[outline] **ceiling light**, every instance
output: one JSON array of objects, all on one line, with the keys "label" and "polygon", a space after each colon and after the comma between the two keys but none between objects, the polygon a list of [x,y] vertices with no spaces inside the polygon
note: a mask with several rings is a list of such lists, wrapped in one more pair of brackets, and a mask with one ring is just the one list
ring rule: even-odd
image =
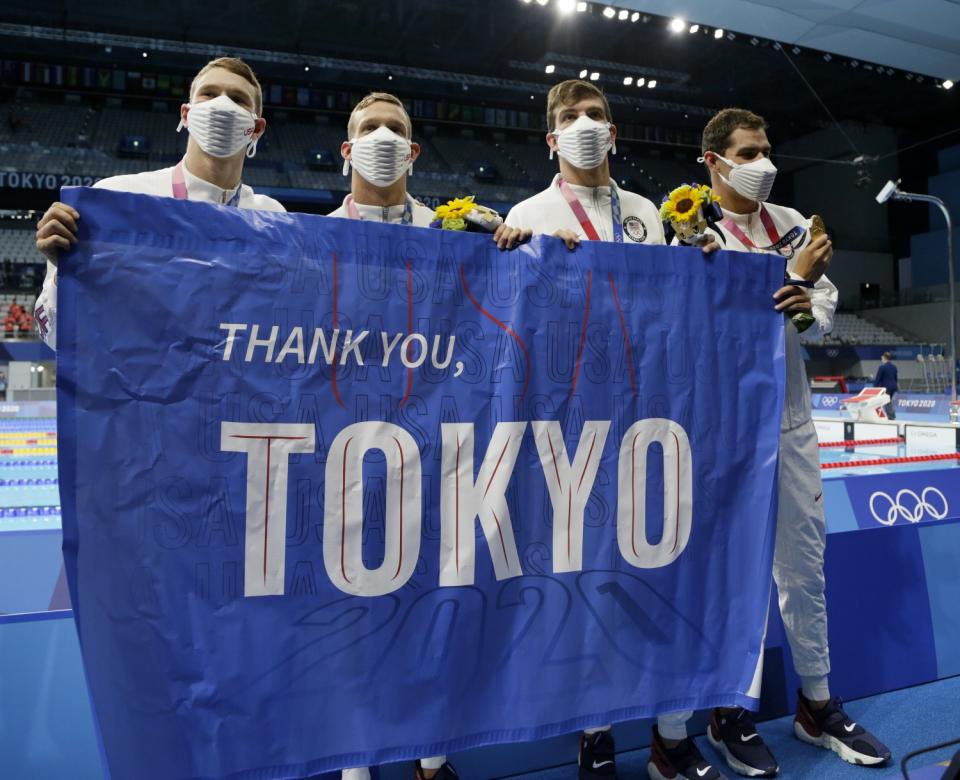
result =
[{"label": "ceiling light", "polygon": [[630,12],[625,9],[619,11],[618,15],[618,19],[622,21],[626,21],[628,19]]},{"label": "ceiling light", "polygon": [[942,86],[943,88],[948,90],[952,88],[954,86],[954,82],[948,79],[943,81]]},{"label": "ceiling light", "polygon": [[637,22],[640,18],[640,14],[639,12],[635,12],[630,16],[630,21],[634,23]]},{"label": "ceiling light", "polygon": [[645,77],[641,77],[637,79],[636,83],[637,87],[643,87],[645,83]]},{"label": "ceiling light", "polygon": [[669,28],[672,32],[679,33],[686,31],[686,23],[683,19],[679,18],[673,18],[669,24]]},{"label": "ceiling light", "polygon": [[693,34],[698,32],[700,28],[699,29],[699,24],[692,24],[689,29],[689,33]]},{"label": "ceiling light", "polygon": [[613,18],[616,14],[615,8],[608,6],[603,9],[603,15],[607,18]]},{"label": "ceiling light", "polygon": [[721,28],[719,28],[714,31],[714,37],[715,39],[719,39],[723,38],[724,34],[724,30]]},{"label": "ceiling light", "polygon": [[541,6],[545,6],[548,4],[549,0],[536,0],[537,4]]},{"label": "ceiling light", "polygon": [[551,74],[555,72],[555,65],[553,64],[549,64],[545,66],[545,73],[547,74]]},{"label": "ceiling light", "polygon": [[628,86],[632,85],[633,81],[633,77],[631,76],[626,76],[623,80],[623,85]]},{"label": "ceiling light", "polygon": [[829,62],[833,59],[832,58],[831,54],[827,53],[826,52],[823,56],[824,61]]},{"label": "ceiling light", "polygon": [[801,53],[801,49],[799,47],[795,46],[791,48],[791,50],[794,55],[798,55]]},{"label": "ceiling light", "polygon": [[749,40],[752,46],[757,46],[759,42],[759,38],[753,37]]},{"label": "ceiling light", "polygon": [[588,74],[588,69],[584,69],[580,71],[579,76],[580,79],[584,79],[586,78]]},{"label": "ceiling light", "polygon": [[588,3],[583,0],[579,1],[581,2],[577,2],[576,9],[577,12],[580,13],[586,12],[588,7]]},{"label": "ceiling light", "polygon": [[658,82],[654,79],[653,79],[648,82],[647,83],[647,87],[652,89],[656,87],[657,83]]},{"label": "ceiling light", "polygon": [[596,81],[598,80],[600,76],[599,72],[591,72],[589,77],[591,81]]},{"label": "ceiling light", "polygon": [[557,7],[559,12],[565,14],[571,13],[575,10],[576,4],[576,0],[559,0]]}]

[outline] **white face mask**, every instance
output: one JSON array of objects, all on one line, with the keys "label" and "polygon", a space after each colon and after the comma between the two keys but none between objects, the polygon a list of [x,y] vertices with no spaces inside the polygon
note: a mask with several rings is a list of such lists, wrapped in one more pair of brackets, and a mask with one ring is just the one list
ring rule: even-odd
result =
[{"label": "white face mask", "polygon": [[[611,137],[611,124],[591,119],[585,115],[581,115],[578,119],[564,129],[554,131],[553,135],[557,140],[557,150],[560,156],[577,168],[587,170],[596,168],[602,164],[612,146],[615,155],[616,149]],[[550,150],[550,159],[553,159],[553,149]]]},{"label": "white face mask", "polygon": [[738,193],[749,200],[764,202],[769,198],[777,173],[777,168],[768,158],[762,157],[747,163],[735,163],[717,154],[719,159],[731,166],[729,179],[720,174],[721,178]]},{"label": "white face mask", "polygon": [[[251,139],[255,130],[256,115],[240,106],[226,95],[221,95],[213,99],[190,104],[187,120],[187,130],[205,153],[218,158],[232,157],[246,147],[248,157],[253,157],[256,151],[257,140]],[[185,126],[182,119],[176,131],[178,132]]]},{"label": "white face mask", "polygon": [[343,176],[348,174],[351,163],[359,175],[368,182],[378,187],[387,187],[395,183],[406,173],[413,174],[411,142],[384,126],[380,126],[374,131],[362,137],[351,140],[351,158],[344,161]]}]

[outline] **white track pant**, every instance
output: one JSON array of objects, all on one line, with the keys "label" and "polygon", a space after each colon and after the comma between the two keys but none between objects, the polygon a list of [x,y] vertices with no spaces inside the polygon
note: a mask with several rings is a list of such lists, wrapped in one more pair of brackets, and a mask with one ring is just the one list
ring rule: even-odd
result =
[{"label": "white track pant", "polygon": [[[358,768],[342,769],[341,780],[370,780],[370,773],[368,768]],[[440,769],[446,761],[446,756],[427,757],[419,760],[422,768],[430,770],[435,769]]]},{"label": "white track pant", "polygon": [[824,561],[826,534],[818,442],[813,422],[809,421],[801,426],[781,432],[780,446],[779,501],[773,571],[779,594],[779,607],[792,653],[796,672],[802,677],[825,677],[830,671],[825,594]]}]

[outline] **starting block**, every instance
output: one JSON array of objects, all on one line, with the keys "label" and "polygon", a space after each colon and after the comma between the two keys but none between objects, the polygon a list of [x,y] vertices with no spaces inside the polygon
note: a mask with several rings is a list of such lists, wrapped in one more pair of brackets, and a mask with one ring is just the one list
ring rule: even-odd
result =
[{"label": "starting block", "polygon": [[840,413],[848,419],[859,421],[868,421],[882,419],[888,419],[883,407],[892,400],[884,388],[865,388],[858,395],[842,400],[840,404]]}]

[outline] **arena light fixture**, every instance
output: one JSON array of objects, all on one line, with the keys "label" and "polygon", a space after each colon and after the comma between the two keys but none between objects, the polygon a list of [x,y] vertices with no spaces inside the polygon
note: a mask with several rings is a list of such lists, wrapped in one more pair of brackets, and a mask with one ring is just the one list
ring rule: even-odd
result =
[{"label": "arena light fixture", "polygon": [[943,81],[942,85],[943,89],[949,90],[950,88],[951,90],[954,85],[954,81],[948,79]]},{"label": "arena light fixture", "polygon": [[677,33],[683,33],[686,29],[686,22],[682,18],[676,17],[671,20],[669,24],[669,28],[672,32]]},{"label": "arena light fixture", "polygon": [[553,74],[555,71],[555,65],[553,64],[549,64],[545,66],[545,73],[548,74]]},{"label": "arena light fixture", "polygon": [[692,24],[689,28],[689,33],[693,34],[698,33],[700,28],[698,24]]},{"label": "arena light fixture", "polygon": [[600,73],[598,72],[591,72],[589,76],[590,81],[596,81],[600,78]]},{"label": "arena light fixture", "polygon": [[308,65],[304,65],[304,70],[305,72],[309,72],[310,70],[310,66]]},{"label": "arena light fixture", "polygon": [[541,6],[542,7],[547,5],[549,1],[550,0],[536,0],[537,4]]},{"label": "arena light fixture", "polygon": [[576,0],[559,0],[557,5],[558,11],[562,14],[569,14],[574,12],[576,7]]},{"label": "arena light fixture", "polygon": [[657,86],[657,82],[655,79],[651,79],[651,80],[647,82],[647,87],[651,89],[655,88]]},{"label": "arena light fixture", "polygon": [[626,76],[623,80],[623,85],[627,86],[631,86],[633,82],[633,77],[631,76]]},{"label": "arena light fixture", "polygon": [[639,77],[636,82],[636,86],[639,87],[643,87],[645,83],[645,78],[643,77]]},{"label": "arena light fixture", "polygon": [[[875,197],[878,203],[883,204],[889,200],[922,202],[937,206],[945,217],[947,249],[946,256],[948,272],[949,310],[949,344],[950,350],[949,365],[955,368],[957,359],[956,303],[955,296],[956,289],[953,256],[953,227],[950,212],[943,200],[935,196],[925,194],[905,192],[899,189],[900,180],[895,181],[889,180]],[[957,390],[956,371],[951,369],[951,400],[957,402]]]},{"label": "arena light fixture", "polygon": [[588,3],[583,0],[579,1],[581,2],[577,2],[576,9],[577,12],[580,13],[586,12],[588,8]]},{"label": "arena light fixture", "polygon": [[639,12],[635,12],[630,16],[630,21],[633,23],[637,22],[640,18],[640,14]]},{"label": "arena light fixture", "polygon": [[759,39],[756,37],[752,37],[750,40],[750,44],[753,46],[757,46],[759,43]]},{"label": "arena light fixture", "polygon": [[588,70],[586,69],[582,69],[579,74],[579,78],[581,79],[585,79],[586,78],[588,74]]},{"label": "arena light fixture", "polygon": [[724,31],[722,28],[718,28],[714,31],[713,35],[715,39],[722,39],[724,35]]},{"label": "arena light fixture", "polygon": [[148,58],[148,53],[147,51],[143,51],[142,53],[142,57],[144,58]]},{"label": "arena light fixture", "polygon": [[797,46],[793,46],[791,50],[792,52],[795,56],[800,54],[801,53],[801,49]]},{"label": "arena light fixture", "polygon": [[831,54],[827,53],[826,52],[823,56],[824,61],[829,62],[833,59],[832,58]]},{"label": "arena light fixture", "polygon": [[623,9],[618,12],[618,20],[622,21],[626,21],[629,17],[630,11]]},{"label": "arena light fixture", "polygon": [[607,18],[614,18],[616,12],[614,8],[608,6],[603,9],[603,15]]}]

